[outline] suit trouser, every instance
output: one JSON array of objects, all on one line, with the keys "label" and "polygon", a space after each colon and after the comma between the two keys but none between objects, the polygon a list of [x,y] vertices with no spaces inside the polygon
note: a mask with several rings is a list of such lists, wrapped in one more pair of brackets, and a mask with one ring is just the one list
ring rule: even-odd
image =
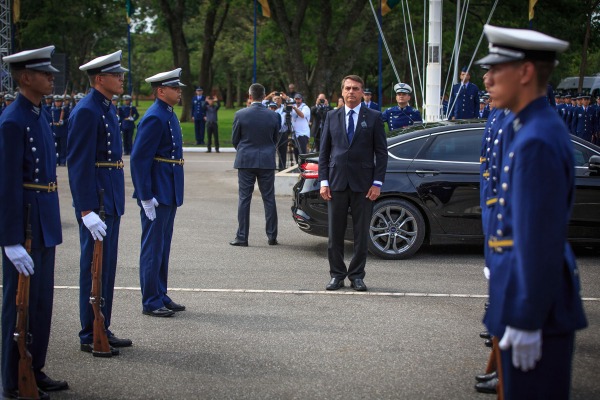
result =
[{"label": "suit trouser", "polygon": [[571,371],[574,346],[575,334],[573,332],[562,335],[542,335],[542,357],[533,370],[525,372],[512,366],[512,348],[501,352],[503,377],[504,399],[509,400],[519,399],[536,400],[568,399],[570,393]]},{"label": "suit trouser", "polygon": [[[29,316],[29,332],[33,340],[27,347],[32,356],[32,366],[37,380],[45,375],[41,372],[45,364],[50,332],[53,303],[54,273],[55,263],[55,247],[33,249],[31,256],[34,263],[34,274],[30,277]],[[3,280],[2,323],[2,383],[4,390],[10,391],[18,388],[18,366],[19,354],[17,345],[13,338],[16,322],[16,295],[18,283],[18,271],[2,250]]]},{"label": "suit trouser", "polygon": [[203,144],[204,142],[205,130],[205,124],[204,117],[199,117],[201,118],[195,118],[194,120],[195,134],[196,143],[199,144]]},{"label": "suit trouser", "polygon": [[171,299],[167,295],[167,287],[169,260],[173,231],[174,221],[177,209],[177,205],[166,205],[160,204],[156,208],[156,217],[154,221],[150,221],[147,217],[143,208],[140,209],[141,222],[142,228],[140,262],[140,282],[142,297],[143,310],[148,311],[153,311],[165,306],[167,304],[171,303]]},{"label": "suit trouser", "polygon": [[[81,344],[89,344],[93,343],[93,329],[94,313],[91,305],[89,301],[92,283],[91,267],[93,258],[94,240],[89,230],[83,223],[80,212],[76,212],[77,221],[79,225],[80,247],[81,251],[80,260],[80,295],[79,299],[80,313],[80,320],[82,328],[79,334]],[[120,216],[106,215],[105,223],[107,226],[106,235],[103,239],[102,287],[102,296],[104,300],[104,305],[100,308],[105,318],[105,326],[108,336],[112,335],[109,329],[111,320],[115,279],[116,273],[120,220]]]},{"label": "suit trouser", "polygon": [[275,174],[274,170],[268,169],[255,169],[239,168],[238,173],[239,196],[238,211],[238,228],[236,238],[241,241],[248,241],[250,222],[250,206],[255,182],[258,181],[259,190],[261,194],[264,206],[266,223],[266,234],[269,239],[276,239],[278,221],[274,188]]},{"label": "suit trouser", "polygon": [[206,125],[207,139],[208,141],[207,148],[210,152],[211,149],[212,143],[212,138],[214,135],[214,146],[217,151],[219,150],[218,124],[217,122],[207,122]]},{"label": "suit trouser", "polygon": [[[328,251],[328,256],[330,267],[330,274],[332,278],[343,278],[347,277],[351,280],[364,278],[366,261],[368,249],[368,243],[370,220],[373,204],[366,196],[366,192],[353,192],[349,187],[343,191],[331,191],[331,199],[328,203],[328,228],[329,232]],[[347,269],[344,260],[344,240],[348,217],[348,207],[351,207],[354,241],[354,255]]]}]

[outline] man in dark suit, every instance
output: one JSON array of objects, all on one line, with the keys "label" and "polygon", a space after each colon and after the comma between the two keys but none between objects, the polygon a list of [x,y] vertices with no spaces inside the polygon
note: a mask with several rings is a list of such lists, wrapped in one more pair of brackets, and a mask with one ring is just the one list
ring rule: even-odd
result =
[{"label": "man in dark suit", "polygon": [[460,75],[460,82],[456,84],[452,87],[449,105],[450,110],[447,118],[453,120],[458,119],[463,119],[476,118],[477,112],[479,108],[479,90],[477,86],[470,82],[470,74],[468,69],[466,66],[462,68]]},{"label": "man in dark suit", "polygon": [[234,166],[238,171],[239,196],[238,211],[238,229],[234,240],[229,243],[234,246],[248,246],[248,239],[250,219],[250,204],[256,180],[264,203],[266,223],[266,232],[269,245],[277,245],[277,213],[275,200],[274,185],[276,162],[276,150],[281,124],[279,115],[271,111],[262,104],[265,94],[265,89],[261,84],[255,83],[249,87],[249,97],[252,102],[250,106],[235,113],[232,130],[232,143],[237,150]]},{"label": "man in dark suit", "polygon": [[[364,281],[369,233],[369,222],[372,211],[372,202],[379,197],[387,166],[387,143],[383,123],[378,111],[365,107],[362,103],[364,82],[359,76],[349,75],[343,79],[341,87],[345,105],[327,114],[322,134],[319,161],[319,179],[321,183],[320,195],[328,202],[328,217],[329,235],[328,254],[331,280],[325,289],[336,290],[344,286],[344,280],[347,276],[351,282],[351,287],[358,291],[367,291]],[[353,222],[354,244],[354,255],[348,267],[344,262],[344,239],[347,223],[348,207],[350,207]]]}]

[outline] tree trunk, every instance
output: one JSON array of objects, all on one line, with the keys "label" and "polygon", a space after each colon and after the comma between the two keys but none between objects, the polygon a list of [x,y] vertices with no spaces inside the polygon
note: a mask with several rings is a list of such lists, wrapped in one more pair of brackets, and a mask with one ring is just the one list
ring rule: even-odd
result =
[{"label": "tree trunk", "polygon": [[[213,76],[211,67],[216,43],[221,32],[228,14],[230,3],[217,0],[210,0],[208,7],[206,18],[204,22],[204,39],[199,78],[200,85],[206,93],[210,94],[211,89],[213,82]],[[217,21],[217,16],[220,5],[224,5],[224,10],[219,20]],[[218,23],[217,28],[214,27]]]},{"label": "tree trunk", "polygon": [[173,1],[165,0],[160,0],[160,6],[164,16],[170,35],[172,47],[174,65],[182,68],[182,72],[181,81],[188,86],[182,87],[182,101],[183,109],[180,118],[180,122],[188,122],[191,118],[191,100],[194,94],[194,88],[191,84],[192,80],[191,76],[190,67],[189,52],[186,39],[183,30],[184,22],[185,0],[177,0]]}]

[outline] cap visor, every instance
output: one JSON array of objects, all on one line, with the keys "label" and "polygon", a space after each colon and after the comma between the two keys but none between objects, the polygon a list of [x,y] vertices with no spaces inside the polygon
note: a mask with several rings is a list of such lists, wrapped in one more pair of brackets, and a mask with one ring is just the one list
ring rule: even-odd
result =
[{"label": "cap visor", "polygon": [[52,66],[53,65],[46,65],[37,67],[29,69],[39,71],[43,72],[46,72],[59,73],[60,71]]},{"label": "cap visor", "polygon": [[519,61],[520,59],[502,55],[496,54],[488,54],[487,56],[475,62],[475,64],[480,65],[492,65],[506,63],[510,62]]},{"label": "cap visor", "polygon": [[120,66],[117,66],[117,67],[109,69],[109,70],[102,71],[102,73],[122,73],[129,72],[129,70]]}]

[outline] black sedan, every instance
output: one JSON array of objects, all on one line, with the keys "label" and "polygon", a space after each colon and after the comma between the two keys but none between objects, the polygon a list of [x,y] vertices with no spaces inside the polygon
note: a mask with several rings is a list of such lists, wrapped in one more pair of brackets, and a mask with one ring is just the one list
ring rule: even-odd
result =
[{"label": "black sedan", "polygon": [[[380,198],[374,204],[370,227],[369,251],[384,259],[403,259],[412,256],[423,244],[482,243],[481,212],[479,200],[479,157],[484,123],[460,123],[445,121],[416,126],[391,134],[396,136],[388,138],[388,166]],[[576,165],[576,196],[570,223],[569,238],[572,243],[600,244],[600,147],[572,136]],[[328,237],[327,204],[319,195],[318,168],[318,154],[301,155],[300,178],[293,190],[292,216],[298,227],[306,233]],[[345,239],[352,240],[352,224],[349,220]]]}]

